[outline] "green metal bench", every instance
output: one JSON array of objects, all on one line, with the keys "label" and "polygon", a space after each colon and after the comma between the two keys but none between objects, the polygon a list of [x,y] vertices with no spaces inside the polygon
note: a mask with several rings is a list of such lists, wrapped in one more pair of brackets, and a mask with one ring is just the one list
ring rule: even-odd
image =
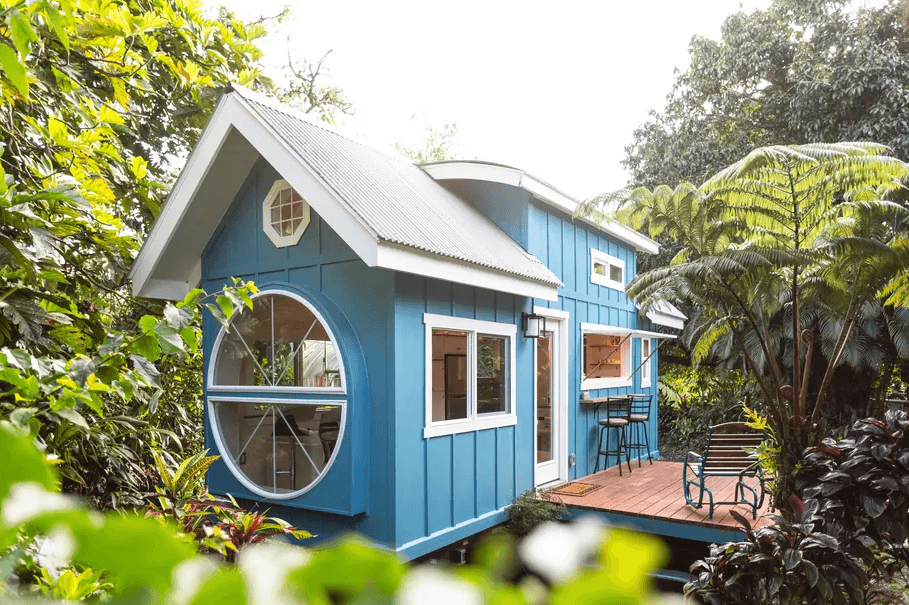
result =
[{"label": "green metal bench", "polygon": [[[685,498],[688,504],[695,508],[701,508],[706,493],[709,503],[709,519],[713,517],[714,507],[722,504],[750,506],[755,519],[757,509],[762,506],[764,498],[764,476],[763,471],[753,451],[765,440],[763,433],[753,431],[743,423],[726,423],[713,426],[709,429],[707,446],[703,456],[690,451],[686,456],[683,471],[683,489]],[[705,484],[707,477],[737,477],[734,500],[730,501],[714,501],[713,493]],[[756,489],[745,482],[745,477],[757,479],[759,487]],[[696,490],[696,500],[691,493]]]}]

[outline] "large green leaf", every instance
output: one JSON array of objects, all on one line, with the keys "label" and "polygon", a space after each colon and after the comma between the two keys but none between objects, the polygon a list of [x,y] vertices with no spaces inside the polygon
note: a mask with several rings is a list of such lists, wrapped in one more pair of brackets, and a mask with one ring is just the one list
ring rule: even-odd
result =
[{"label": "large green leaf", "polygon": [[51,468],[29,437],[14,433],[0,422],[0,470],[0,507],[9,494],[10,487],[14,484],[20,482],[35,482],[49,490],[57,490],[57,479]]},{"label": "large green leaf", "polygon": [[140,517],[131,516],[123,517],[113,514],[107,516],[102,527],[81,527],[73,529],[78,545],[74,559],[93,569],[105,570],[120,593],[124,593],[143,586],[149,586],[162,595],[167,594],[171,589],[174,571],[179,564],[195,555],[195,545],[179,536],[174,528],[156,523]]}]

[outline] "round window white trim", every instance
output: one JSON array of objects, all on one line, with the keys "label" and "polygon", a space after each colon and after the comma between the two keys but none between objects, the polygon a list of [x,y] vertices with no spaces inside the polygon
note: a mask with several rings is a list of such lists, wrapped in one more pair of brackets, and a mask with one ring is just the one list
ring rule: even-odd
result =
[{"label": "round window white trim", "polygon": [[313,481],[303,488],[294,492],[280,493],[268,491],[254,483],[238,467],[230,454],[223,437],[215,402],[240,403],[251,403],[250,398],[217,396],[207,398],[207,404],[211,427],[215,442],[222,459],[236,479],[245,487],[255,494],[271,500],[287,500],[300,497],[318,485],[333,465],[338,453],[345,434],[347,413],[347,400],[338,400],[316,399],[303,401],[280,398],[254,398],[255,403],[290,405],[326,405],[339,406],[341,410],[341,419],[336,446],[321,472]]},{"label": "round window white trim", "polygon": [[308,227],[311,221],[311,216],[310,205],[300,196],[303,206],[303,214],[301,223],[292,233],[286,235],[277,233],[272,226],[271,213],[271,206],[274,199],[279,193],[285,190],[293,190],[290,184],[285,179],[278,179],[274,183],[262,202],[263,218],[262,229],[272,242],[277,248],[292,246],[297,244]]},{"label": "round window white trim", "polygon": [[[341,387],[281,386],[223,385],[216,385],[214,379],[215,368],[218,362],[218,354],[223,340],[228,330],[221,327],[212,348],[212,352],[207,373],[207,390],[214,392],[239,392],[252,393],[256,392],[269,393],[298,393],[347,395],[346,371],[340,346],[332,331],[322,315],[304,298],[290,291],[274,288],[276,289],[263,289],[250,298],[254,301],[266,295],[280,295],[289,297],[304,305],[322,325],[340,357],[339,367]],[[233,319],[229,325],[233,326]]]}]

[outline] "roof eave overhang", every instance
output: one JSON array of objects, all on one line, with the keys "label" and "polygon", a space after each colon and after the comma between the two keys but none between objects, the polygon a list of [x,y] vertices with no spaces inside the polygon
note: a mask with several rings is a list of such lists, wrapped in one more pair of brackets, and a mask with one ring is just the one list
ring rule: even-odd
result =
[{"label": "roof eave overhang", "polygon": [[659,243],[627,227],[611,221],[598,222],[584,217],[574,217],[579,201],[522,170],[506,166],[476,162],[447,161],[439,163],[422,165],[421,168],[437,181],[452,180],[478,180],[498,183],[521,188],[532,194],[535,198],[548,205],[568,213],[574,218],[603,232],[615,239],[633,247],[636,251],[652,254],[659,253]]},{"label": "roof eave overhang", "polygon": [[480,266],[395,244],[381,242],[378,253],[378,266],[397,271],[437,278],[482,288],[551,301],[558,301],[558,284],[535,280],[521,276],[504,273],[495,269]]},{"label": "roof eave overhang", "polygon": [[311,170],[275,131],[255,114],[238,94],[225,94],[219,101],[131,269],[134,296],[175,300],[182,298],[201,282],[201,255],[230,206],[223,201],[234,199],[257,159],[262,156],[307,200],[365,264],[430,277],[442,277],[446,280],[555,302],[559,285],[507,273],[413,248],[383,242],[347,208],[330,186]]}]

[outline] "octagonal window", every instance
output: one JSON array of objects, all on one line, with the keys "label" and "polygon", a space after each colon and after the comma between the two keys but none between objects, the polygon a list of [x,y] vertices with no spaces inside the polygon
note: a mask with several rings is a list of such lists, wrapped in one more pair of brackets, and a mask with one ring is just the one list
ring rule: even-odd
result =
[{"label": "octagonal window", "polygon": [[263,227],[265,232],[276,247],[285,247],[297,244],[310,223],[310,207],[296,191],[284,180],[278,180],[274,184],[263,202]]},{"label": "octagonal window", "polygon": [[254,493],[270,498],[283,499],[299,496],[318,483],[330,467],[334,451],[342,436],[347,402],[342,363],[334,337],[321,315],[305,300],[289,292],[267,291],[253,299],[253,309],[244,308],[216,338],[209,377],[209,415],[219,452],[234,476]]}]

